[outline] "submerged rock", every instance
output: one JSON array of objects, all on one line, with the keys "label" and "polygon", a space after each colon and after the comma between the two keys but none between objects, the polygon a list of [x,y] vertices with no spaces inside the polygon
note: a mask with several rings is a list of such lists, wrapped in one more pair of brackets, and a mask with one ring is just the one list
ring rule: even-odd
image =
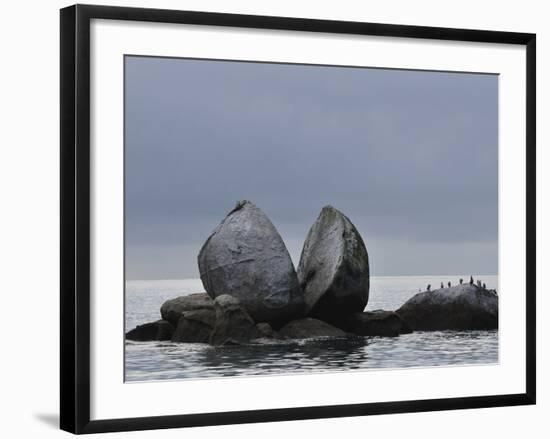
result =
[{"label": "submerged rock", "polygon": [[467,330],[498,329],[498,296],[493,291],[468,284],[461,284],[452,287],[418,293],[410,299],[396,311],[414,330]]},{"label": "submerged rock", "polygon": [[305,318],[301,319],[295,320],[288,323],[280,329],[279,334],[285,338],[296,339],[301,339],[323,337],[343,337],[347,335],[344,331],[318,319],[310,318]]},{"label": "submerged rock", "polygon": [[262,336],[254,321],[241,304],[238,299],[229,295],[220,295],[214,301],[216,313],[216,319],[214,328],[209,339],[209,343],[213,345],[226,345],[247,343],[254,339],[261,338]]},{"label": "submerged rock", "polygon": [[165,301],[161,307],[160,312],[163,319],[168,321],[175,327],[177,327],[182,313],[188,311],[203,310],[203,309],[212,311],[214,314],[214,304],[212,299],[205,293],[197,293],[179,297]]},{"label": "submerged rock", "polygon": [[270,324],[265,322],[262,322],[255,325],[259,333],[261,338],[279,338],[279,336],[277,332],[273,330],[273,329]]},{"label": "submerged rock", "polygon": [[173,325],[169,322],[165,320],[158,320],[158,321],[142,324],[144,325],[139,325],[135,328],[129,331],[126,335],[126,339],[136,341],[161,341],[170,340],[174,331]]},{"label": "submerged rock", "polygon": [[347,315],[358,312],[362,312],[367,305],[369,293],[369,265],[367,249],[358,231],[348,218],[336,209],[330,206],[326,206],[322,210],[318,218],[309,231],[301,255],[298,271],[298,277],[305,296],[306,308],[307,315],[331,322],[336,321]]},{"label": "submerged rock", "polygon": [[366,336],[395,336],[412,332],[411,328],[397,313],[390,311],[377,310],[370,312],[354,313],[345,318],[338,326],[346,331],[357,335]]},{"label": "submerged rock", "polygon": [[208,295],[213,298],[226,294],[237,298],[256,322],[267,322],[276,326],[303,315],[304,309],[304,299],[292,261],[281,237],[269,219],[258,207],[247,201],[242,201],[233,209],[213,232],[200,250],[198,261],[201,280]]},{"label": "submerged rock", "polygon": [[214,309],[197,309],[199,310],[187,311],[182,313],[175,331],[171,339],[174,342],[199,343],[208,343],[211,334],[214,328],[216,320],[216,314]]}]

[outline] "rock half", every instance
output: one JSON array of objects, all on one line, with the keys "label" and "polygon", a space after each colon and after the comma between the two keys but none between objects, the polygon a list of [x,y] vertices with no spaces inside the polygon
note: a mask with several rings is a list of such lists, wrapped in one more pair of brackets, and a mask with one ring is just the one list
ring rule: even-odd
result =
[{"label": "rock half", "polygon": [[336,321],[347,315],[363,311],[367,304],[369,295],[369,268],[368,253],[362,238],[356,228],[346,216],[336,209],[330,206],[325,206],[309,231],[301,255],[298,271],[298,277],[305,296],[306,308],[307,315],[331,322]]},{"label": "rock half", "polygon": [[242,201],[233,209],[213,232],[200,250],[198,261],[201,280],[208,295],[213,298],[226,294],[236,297],[256,322],[267,322],[277,327],[286,322],[303,315],[304,309],[304,299],[292,261],[281,237],[269,219],[258,207],[247,201]]}]

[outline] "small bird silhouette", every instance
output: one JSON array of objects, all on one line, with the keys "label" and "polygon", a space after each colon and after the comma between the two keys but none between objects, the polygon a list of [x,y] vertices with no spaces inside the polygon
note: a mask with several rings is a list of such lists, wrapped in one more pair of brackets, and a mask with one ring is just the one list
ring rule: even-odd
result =
[{"label": "small bird silhouette", "polygon": [[427,289],[427,291],[430,291],[431,289],[431,284],[428,284]]}]

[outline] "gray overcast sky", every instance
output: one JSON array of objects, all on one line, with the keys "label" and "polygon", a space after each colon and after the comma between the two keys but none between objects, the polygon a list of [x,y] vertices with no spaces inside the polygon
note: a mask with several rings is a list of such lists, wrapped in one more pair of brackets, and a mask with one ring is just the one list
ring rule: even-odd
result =
[{"label": "gray overcast sky", "polygon": [[497,274],[498,263],[498,76],[490,75],[214,61],[135,57],[126,57],[126,175],[126,279],[173,279],[198,277],[196,257],[205,239],[239,199],[249,199],[265,211],[284,238],[296,266],[307,231],[324,205],[330,204],[344,212],[358,228],[368,248],[372,275],[456,274],[469,273]]}]

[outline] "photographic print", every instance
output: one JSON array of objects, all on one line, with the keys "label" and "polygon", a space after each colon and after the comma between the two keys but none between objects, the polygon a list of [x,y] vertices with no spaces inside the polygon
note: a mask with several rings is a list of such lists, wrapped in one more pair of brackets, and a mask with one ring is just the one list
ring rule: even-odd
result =
[{"label": "photographic print", "polygon": [[388,69],[353,66],[295,64],[125,55],[124,70],[125,378],[126,382],[305,373],[349,372],[354,370],[464,366],[499,363],[498,303],[498,74]]},{"label": "photographic print", "polygon": [[191,11],[75,5],[60,10],[60,213],[60,427],[72,433],[90,433],[375,415],[536,404],[536,34],[493,30],[438,27]]}]

